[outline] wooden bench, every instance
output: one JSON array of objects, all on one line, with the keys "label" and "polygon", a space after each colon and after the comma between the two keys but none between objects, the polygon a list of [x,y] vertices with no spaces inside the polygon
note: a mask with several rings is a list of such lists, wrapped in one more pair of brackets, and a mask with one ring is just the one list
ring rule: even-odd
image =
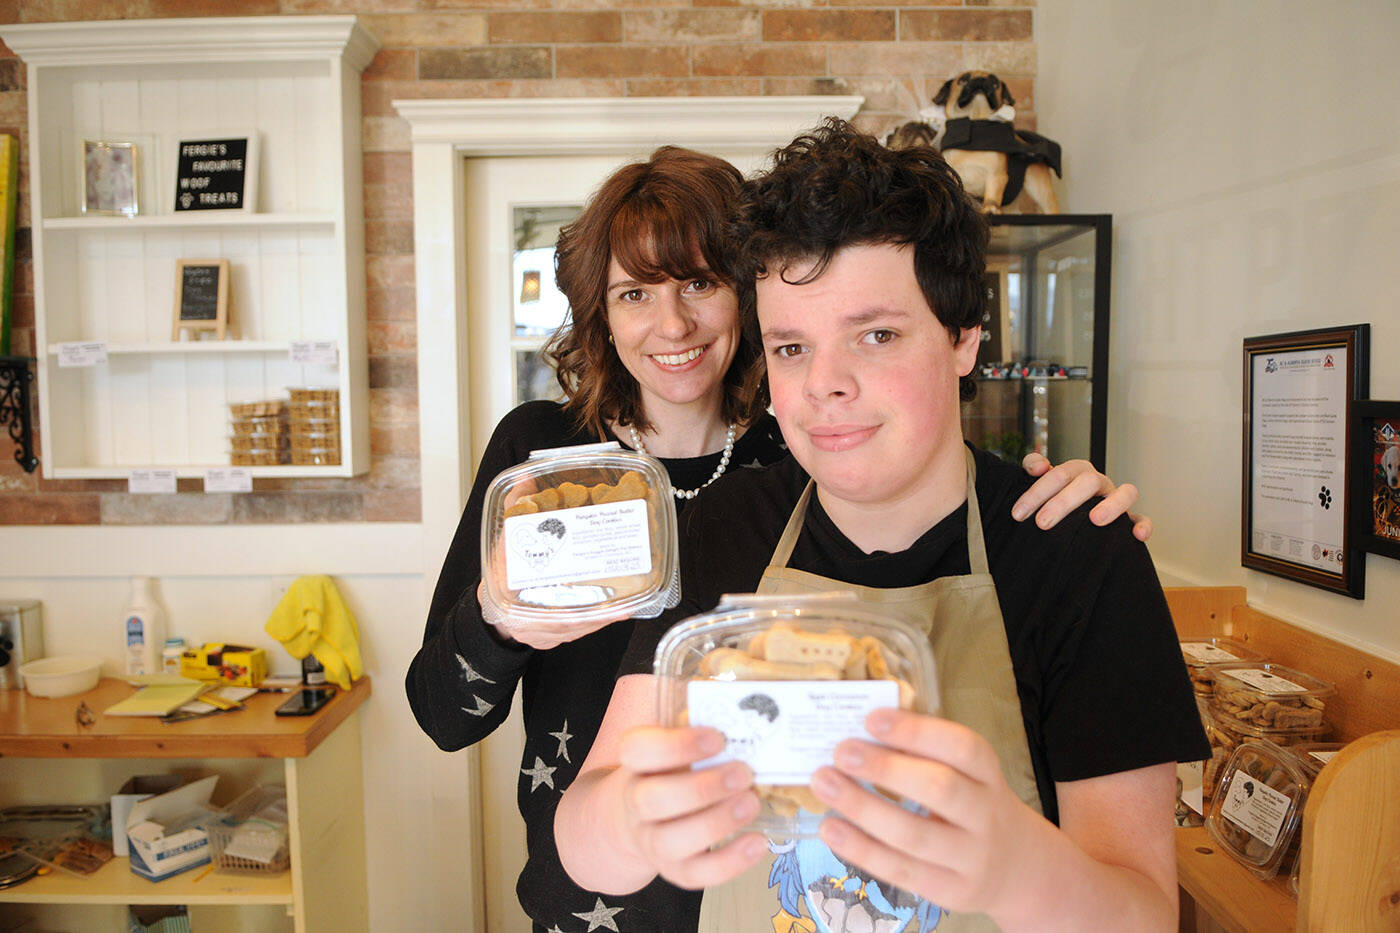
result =
[{"label": "wooden bench", "polygon": [[1285,877],[1264,883],[1219,849],[1203,827],[1176,829],[1182,933],[1225,930],[1234,933],[1277,933],[1290,930],[1363,932],[1400,930],[1400,666],[1301,628],[1247,606],[1244,587],[1189,587],[1165,589],[1178,634],[1184,637],[1231,636],[1283,666],[1294,668],[1336,684],[1338,692],[1327,708],[1333,727],[1331,740],[1350,743],[1319,773],[1304,812],[1299,899],[1294,902]]}]

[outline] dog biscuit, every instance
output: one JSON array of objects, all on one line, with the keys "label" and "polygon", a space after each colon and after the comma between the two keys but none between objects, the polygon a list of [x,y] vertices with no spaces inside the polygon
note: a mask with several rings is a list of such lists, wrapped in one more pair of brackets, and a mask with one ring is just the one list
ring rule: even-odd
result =
[{"label": "dog biscuit", "polygon": [[764,647],[764,655],[767,660],[781,662],[824,662],[843,669],[848,658],[858,646],[850,636],[839,630],[825,633],[800,631],[784,626],[775,626],[769,630]]}]

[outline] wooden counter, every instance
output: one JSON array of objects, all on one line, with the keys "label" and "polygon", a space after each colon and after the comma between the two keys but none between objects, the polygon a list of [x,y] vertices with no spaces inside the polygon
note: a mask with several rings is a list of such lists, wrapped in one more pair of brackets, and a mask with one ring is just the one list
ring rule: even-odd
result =
[{"label": "wooden counter", "polygon": [[[164,724],[157,717],[106,716],[102,711],[133,694],[136,689],[122,680],[104,678],[90,692],[59,698],[36,698],[21,690],[0,690],[0,757],[49,758],[87,757],[100,758],[305,758],[363,703],[372,690],[367,676],[355,683],[350,691],[340,691],[330,703],[312,716],[278,717],[273,711],[292,695],[287,693],[259,693],[245,700],[246,710],[225,712],[180,723]],[[92,726],[80,726],[75,715],[80,702],[85,702],[96,718]]]}]

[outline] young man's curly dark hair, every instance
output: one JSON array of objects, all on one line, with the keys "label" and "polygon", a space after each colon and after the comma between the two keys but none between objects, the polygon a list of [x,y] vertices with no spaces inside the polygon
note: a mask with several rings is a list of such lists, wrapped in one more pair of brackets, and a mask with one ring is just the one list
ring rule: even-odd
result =
[{"label": "young man's curly dark hair", "polygon": [[[736,259],[734,265],[745,339],[759,345],[757,365],[749,372],[748,389],[767,399],[753,283],[769,274],[785,276],[790,266],[814,264],[797,285],[818,279],[837,250],[854,245],[884,244],[913,246],[915,279],[938,320],[956,341],[962,329],[980,324],[985,306],[983,278],[988,237],[988,225],[964,190],[958,176],[937,151],[923,146],[893,151],[841,119],[829,118],[822,126],[795,139],[775,154],[773,167],[747,182],[735,224]],[[964,376],[959,385],[963,401],[975,396],[976,383]]]}]

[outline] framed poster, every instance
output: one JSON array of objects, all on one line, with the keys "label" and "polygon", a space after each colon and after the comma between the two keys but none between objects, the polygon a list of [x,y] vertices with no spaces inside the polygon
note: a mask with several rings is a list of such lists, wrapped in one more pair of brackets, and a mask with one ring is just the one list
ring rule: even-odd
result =
[{"label": "framed poster", "polygon": [[1348,520],[1354,471],[1347,468],[1352,445],[1353,405],[1369,393],[1369,324],[1249,338],[1244,341],[1242,565],[1357,598],[1364,597],[1364,558],[1353,552],[1354,522]]},{"label": "framed poster", "polygon": [[172,340],[180,340],[182,330],[215,330],[217,339],[225,339],[227,329],[230,264],[228,259],[181,259],[176,261],[175,301]]},{"label": "framed poster", "polygon": [[1355,520],[1355,547],[1362,551],[1400,560],[1400,401],[1359,401],[1353,406],[1355,453],[1353,460],[1353,487],[1357,494],[1353,513]]},{"label": "framed poster", "polygon": [[257,198],[257,171],[258,151],[256,134],[249,131],[207,134],[198,138],[180,140],[177,151],[174,211],[233,210],[254,212]]},{"label": "framed poster", "polygon": [[139,194],[138,149],[136,143],[85,139],[79,143],[80,165],[78,205],[82,214],[133,216],[139,212]]},{"label": "framed poster", "polygon": [[1021,355],[1010,345],[1011,331],[1009,300],[1009,268],[1007,264],[989,261],[983,276],[985,301],[985,308],[981,323],[982,328],[981,343],[977,359],[979,364],[997,364],[1018,359]]}]

